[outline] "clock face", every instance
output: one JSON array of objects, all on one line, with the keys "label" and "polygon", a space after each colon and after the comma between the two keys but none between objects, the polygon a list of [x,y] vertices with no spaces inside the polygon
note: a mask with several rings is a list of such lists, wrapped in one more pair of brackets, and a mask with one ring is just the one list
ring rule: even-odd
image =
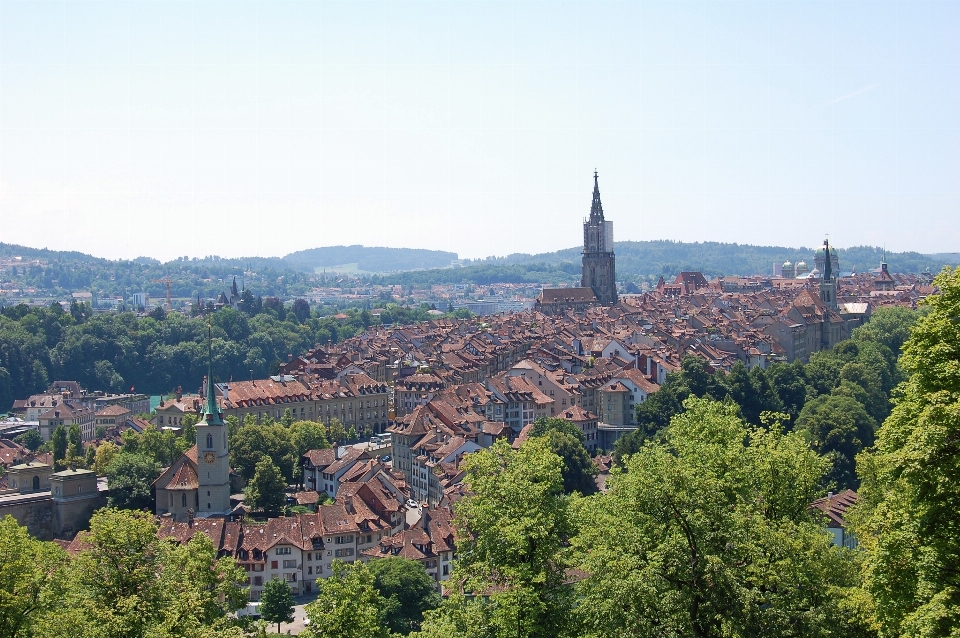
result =
[{"label": "clock face", "polygon": [[204,455],[204,459],[206,463],[213,463],[215,460],[215,454],[212,452],[207,451]]}]

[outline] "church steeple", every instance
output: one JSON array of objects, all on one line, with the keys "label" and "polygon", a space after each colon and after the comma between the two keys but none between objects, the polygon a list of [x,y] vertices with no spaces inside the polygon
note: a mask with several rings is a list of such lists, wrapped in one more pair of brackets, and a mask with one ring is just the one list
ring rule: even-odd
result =
[{"label": "church steeple", "polygon": [[595,169],[594,176],[595,182],[590,216],[591,220],[599,219],[601,222],[604,218],[598,182],[598,174]]},{"label": "church steeple", "polygon": [[595,169],[593,195],[590,216],[584,222],[584,242],[582,266],[581,288],[592,288],[598,300],[604,304],[612,304],[617,302],[613,228],[612,222],[605,220],[600,195],[597,172]]},{"label": "church steeple", "polygon": [[206,381],[206,395],[201,418],[201,422],[211,425],[216,425],[223,426],[224,422],[216,400],[212,374],[212,328],[208,322],[208,369]]},{"label": "church steeple", "polygon": [[196,516],[201,517],[228,515],[230,511],[230,494],[229,443],[222,413],[218,405],[212,372],[212,327],[208,321],[208,367],[204,391],[205,396],[200,419],[196,426],[197,457],[196,455],[198,485],[196,500]]},{"label": "church steeple", "polygon": [[828,240],[825,237],[824,244],[824,266],[822,276],[823,281],[828,281],[832,280],[832,267],[830,251]]},{"label": "church steeple", "polygon": [[[820,297],[822,302],[834,310],[838,310],[837,290],[836,281],[833,275],[833,267],[830,249],[828,239],[825,238],[823,246],[824,260],[822,275],[820,282]],[[824,344],[827,342],[822,340]]]}]

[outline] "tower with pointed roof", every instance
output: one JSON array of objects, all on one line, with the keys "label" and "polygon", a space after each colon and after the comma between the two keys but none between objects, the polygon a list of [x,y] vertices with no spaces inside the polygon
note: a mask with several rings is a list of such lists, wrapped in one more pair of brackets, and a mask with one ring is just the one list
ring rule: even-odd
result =
[{"label": "tower with pointed roof", "polygon": [[833,270],[833,264],[831,256],[831,250],[827,239],[825,238],[822,250],[824,259],[824,264],[822,272],[822,277],[820,281],[820,300],[829,307],[835,310],[838,308],[837,297],[836,282]]},{"label": "tower with pointed roof", "polygon": [[595,170],[593,196],[590,215],[584,222],[584,244],[582,258],[582,274],[581,287],[592,289],[600,302],[604,304],[615,304],[618,299],[616,285],[614,248],[613,243],[613,227],[612,222],[605,220],[600,196],[597,173]]},{"label": "tower with pointed roof", "polygon": [[196,425],[198,490],[197,497],[197,517],[227,515],[231,512],[230,501],[229,461],[228,433],[216,396],[212,373],[212,338],[208,337],[208,370],[204,385],[204,401],[199,421]]}]

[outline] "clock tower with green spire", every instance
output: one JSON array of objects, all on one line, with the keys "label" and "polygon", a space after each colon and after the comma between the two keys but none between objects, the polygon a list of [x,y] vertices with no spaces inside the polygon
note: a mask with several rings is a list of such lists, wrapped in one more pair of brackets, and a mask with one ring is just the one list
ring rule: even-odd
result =
[{"label": "clock tower with green spire", "polygon": [[217,402],[212,372],[212,337],[208,334],[208,371],[204,383],[204,392],[205,398],[200,419],[196,426],[198,491],[197,516],[202,517],[229,515],[231,511],[230,498],[228,430],[224,422],[222,413]]}]

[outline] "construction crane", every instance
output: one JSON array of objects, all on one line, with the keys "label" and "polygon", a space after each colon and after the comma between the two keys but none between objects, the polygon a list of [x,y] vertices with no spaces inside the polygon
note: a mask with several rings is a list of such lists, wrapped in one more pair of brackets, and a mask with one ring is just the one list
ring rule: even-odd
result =
[{"label": "construction crane", "polygon": [[161,279],[157,279],[151,280],[156,283],[161,283],[165,284],[166,290],[166,308],[168,311],[172,310],[171,287],[172,280],[168,277]]}]

